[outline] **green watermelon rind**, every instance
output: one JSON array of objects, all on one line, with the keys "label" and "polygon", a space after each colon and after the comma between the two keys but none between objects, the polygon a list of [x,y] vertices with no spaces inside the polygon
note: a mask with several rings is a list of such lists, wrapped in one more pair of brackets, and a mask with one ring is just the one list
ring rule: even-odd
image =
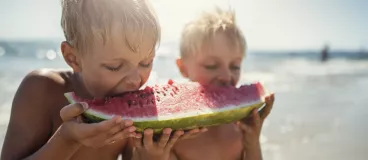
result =
[{"label": "green watermelon rind", "polygon": [[[143,132],[145,129],[149,128],[153,129],[154,133],[160,133],[164,128],[168,128],[169,125],[171,129],[176,130],[182,129],[183,130],[188,130],[199,127],[207,127],[219,125],[233,122],[242,119],[246,117],[250,114],[252,110],[256,108],[261,108],[265,103],[263,96],[259,101],[252,103],[245,104],[240,106],[228,107],[230,108],[235,108],[227,110],[218,112],[214,112],[207,114],[200,114],[200,115],[184,117],[161,120],[144,120],[143,118],[139,119],[132,119],[136,128],[136,132]],[[108,115],[91,109],[87,109],[83,114],[87,121],[91,123],[95,123],[103,121],[109,119],[114,116]],[[67,93],[65,95],[70,103],[75,103],[73,97]]]}]

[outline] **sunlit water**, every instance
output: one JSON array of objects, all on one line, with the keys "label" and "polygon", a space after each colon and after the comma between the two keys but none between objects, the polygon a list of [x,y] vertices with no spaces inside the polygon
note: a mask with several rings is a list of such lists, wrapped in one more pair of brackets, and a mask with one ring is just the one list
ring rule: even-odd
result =
[{"label": "sunlit water", "polygon": [[[368,141],[365,137],[368,133],[367,117],[368,113],[367,97],[368,93],[368,61],[337,57],[325,63],[319,62],[316,55],[308,54],[297,56],[276,53],[270,54],[252,52],[248,56],[243,66],[243,72],[240,83],[256,80],[262,80],[270,90],[276,92],[276,101],[273,111],[265,123],[261,137],[264,159],[271,160],[347,160],[365,160],[368,156],[367,150],[368,146]],[[27,54],[27,50],[22,50],[21,54],[7,53],[4,48],[0,48],[0,144],[2,144],[9,118],[12,99],[17,88],[24,75],[32,70],[45,67],[50,68],[62,68],[66,67],[58,52],[53,48],[36,50]],[[179,81],[183,80],[175,66],[173,53],[177,53],[175,48],[163,45],[164,48],[155,61],[154,68],[149,84],[165,82],[169,78]]]}]

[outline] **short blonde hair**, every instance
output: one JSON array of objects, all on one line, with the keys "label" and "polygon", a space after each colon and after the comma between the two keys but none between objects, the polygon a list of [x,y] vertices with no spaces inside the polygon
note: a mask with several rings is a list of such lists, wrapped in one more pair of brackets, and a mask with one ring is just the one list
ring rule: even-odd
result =
[{"label": "short blonde hair", "polygon": [[239,47],[239,48],[243,54],[246,49],[246,43],[245,38],[236,23],[234,11],[230,10],[223,10],[217,7],[214,11],[208,12],[204,12],[202,15],[186,24],[182,32],[180,44],[180,51],[181,57],[185,57],[188,54],[192,54],[201,51],[205,45],[211,42],[213,36],[219,33],[224,33],[230,42],[230,44],[234,44],[234,47]]},{"label": "short blonde hair", "polygon": [[[97,38],[105,44],[110,37],[112,27],[117,25],[123,29],[127,45],[129,46],[131,50],[135,51],[139,49],[139,44],[135,41],[138,36],[143,42],[143,36],[150,36],[154,43],[152,49],[154,49],[156,45],[160,40],[160,27],[154,11],[147,1],[148,0],[61,0],[62,10],[61,25],[67,42],[79,51],[86,51]],[[134,36],[127,36],[127,34],[131,34]]]}]

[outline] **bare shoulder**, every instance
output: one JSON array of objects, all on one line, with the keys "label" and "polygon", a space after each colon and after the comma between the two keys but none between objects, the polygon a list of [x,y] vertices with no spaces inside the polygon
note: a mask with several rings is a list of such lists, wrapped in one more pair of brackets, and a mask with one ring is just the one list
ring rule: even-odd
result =
[{"label": "bare shoulder", "polygon": [[38,89],[43,89],[39,91],[43,91],[53,89],[60,89],[65,88],[67,84],[68,78],[72,73],[68,71],[57,70],[45,69],[41,69],[39,70],[35,70],[27,74],[23,80],[19,88],[20,89],[23,87],[41,87]]},{"label": "bare shoulder", "polygon": [[43,146],[46,143],[53,133],[54,118],[55,114],[59,112],[60,106],[64,103],[63,94],[68,89],[68,77],[70,73],[63,71],[59,71],[47,69],[33,71],[27,74],[19,86],[14,97],[12,105],[10,118],[2,152],[1,159],[21,159],[33,153]]},{"label": "bare shoulder", "polygon": [[[52,110],[58,107],[51,107],[59,103],[62,103],[63,99],[62,99],[64,92],[68,90],[68,83],[71,72],[53,70],[49,69],[42,69],[40,70],[35,70],[27,74],[21,83],[15,95],[13,102],[13,107],[21,107],[23,103],[32,104],[38,104],[34,106],[44,110]],[[42,107],[47,107],[43,109]]]}]

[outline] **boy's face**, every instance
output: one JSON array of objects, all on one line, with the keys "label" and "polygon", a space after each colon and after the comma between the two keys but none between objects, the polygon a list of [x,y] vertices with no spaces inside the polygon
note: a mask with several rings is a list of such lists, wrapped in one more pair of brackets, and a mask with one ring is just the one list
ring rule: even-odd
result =
[{"label": "boy's face", "polygon": [[178,59],[177,64],[183,76],[189,78],[190,80],[198,82],[202,84],[208,84],[222,86],[229,86],[227,85],[235,86],[239,79],[240,75],[241,63],[243,58],[243,54],[239,48],[232,44],[229,44],[227,37],[222,34],[217,34],[210,45],[208,45],[212,47],[204,47],[201,52],[193,54],[188,55],[183,59]]},{"label": "boy's face", "polygon": [[[155,54],[152,46],[156,43],[148,38],[143,37],[143,42],[141,43],[140,38],[136,38],[137,42],[130,41],[135,44],[140,44],[139,51],[135,52],[132,51],[127,44],[124,34],[120,31],[114,31],[111,35],[115,35],[106,41],[105,45],[101,42],[97,42],[92,46],[90,48],[91,52],[87,53],[77,53],[71,46],[66,43],[62,43],[62,51],[65,59],[75,72],[79,72],[84,86],[91,96],[102,98],[103,97],[120,93],[127,91],[131,91],[139,89],[147,80],[152,69],[152,64]],[[126,37],[133,39],[132,37]]]}]

